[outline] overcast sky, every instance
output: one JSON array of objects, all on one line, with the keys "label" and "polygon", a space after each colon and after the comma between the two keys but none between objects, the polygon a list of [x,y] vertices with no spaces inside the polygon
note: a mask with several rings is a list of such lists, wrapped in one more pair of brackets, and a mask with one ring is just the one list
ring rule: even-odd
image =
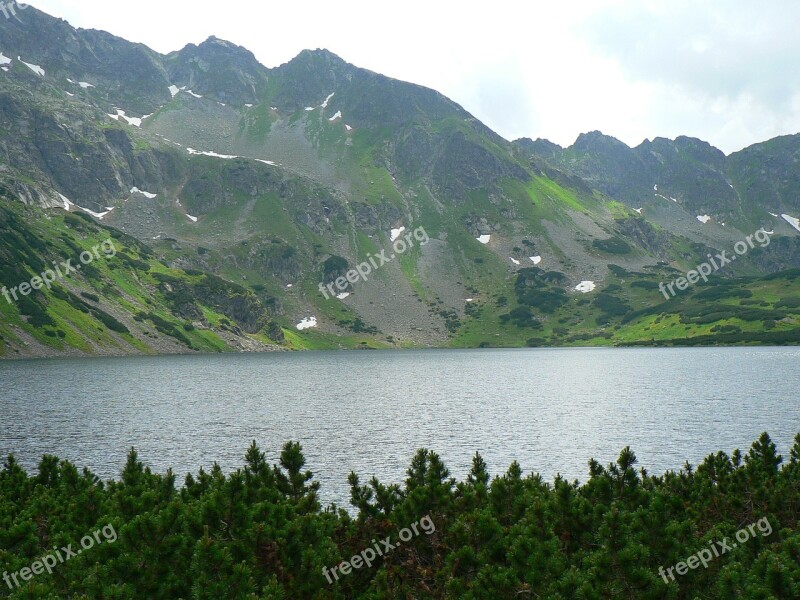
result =
[{"label": "overcast sky", "polygon": [[531,1],[456,2],[436,0],[394,2],[230,0],[211,2],[204,0],[36,0],[31,4],[78,27],[99,28],[166,53],[214,35],[249,48],[269,68],[286,62],[306,48],[327,48],[355,65],[437,89],[460,104],[506,138],[541,137],[569,146],[579,133],[598,129],[635,146],[646,138],[688,135],[705,139],[728,153],[775,136],[800,132],[800,3],[792,0],[757,3],[747,0],[694,1],[580,0],[543,3]]}]

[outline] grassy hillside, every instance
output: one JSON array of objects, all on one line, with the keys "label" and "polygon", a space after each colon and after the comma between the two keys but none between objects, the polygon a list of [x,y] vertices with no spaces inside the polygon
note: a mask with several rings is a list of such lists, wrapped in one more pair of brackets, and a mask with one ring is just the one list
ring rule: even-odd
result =
[{"label": "grassy hillside", "polygon": [[[150,249],[131,237],[97,223],[90,216],[53,209],[46,212],[7,200],[0,200],[0,281],[6,293],[0,300],[0,356],[9,357],[83,353],[88,354],[115,354],[177,352],[215,352],[242,349],[268,349],[281,339],[280,328],[270,321],[269,313],[254,293],[209,274],[171,268],[156,258]],[[50,286],[38,281],[39,290],[25,289],[23,285],[44,273]]]},{"label": "grassy hillside", "polygon": [[[509,143],[439,92],[359,68],[324,50],[306,51],[275,69],[264,68],[248,50],[216,38],[165,56],[113,36],[77,29],[30,7],[26,27],[0,20],[5,53],[41,65],[41,73],[12,58],[0,77],[0,188],[6,220],[15,218],[0,246],[5,262],[2,284],[13,287],[31,279],[52,261],[72,256],[112,234],[122,247],[118,259],[100,260],[70,279],[3,306],[3,355],[249,350],[277,346],[295,349],[663,343],[780,343],[793,341],[794,316],[795,279],[757,279],[800,266],[800,236],[778,213],[796,208],[788,202],[794,178],[775,189],[765,186],[762,166],[770,165],[770,181],[791,167],[797,140],[787,138],[753,148],[731,159],[697,139],[657,140],[634,149],[597,132],[583,136],[568,150],[543,141]],[[745,237],[757,225],[775,232],[770,248],[756,249],[708,281],[721,290],[704,295],[705,284],[665,303],[657,286]],[[744,216],[746,194],[773,192],[769,203]],[[384,255],[367,276],[353,276],[354,269]],[[411,232],[425,233],[408,245],[401,241]],[[103,215],[93,228],[85,211]]]}]

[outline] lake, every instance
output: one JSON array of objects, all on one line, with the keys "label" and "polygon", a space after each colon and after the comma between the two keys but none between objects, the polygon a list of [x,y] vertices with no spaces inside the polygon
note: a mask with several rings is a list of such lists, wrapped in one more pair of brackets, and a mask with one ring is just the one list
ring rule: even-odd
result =
[{"label": "lake", "polygon": [[142,460],[159,473],[172,466],[182,483],[184,475],[217,462],[227,472],[243,465],[245,452],[253,439],[274,463],[285,441],[301,441],[309,468],[322,485],[322,500],[347,505],[349,497],[348,475],[353,469],[365,483],[374,474],[384,483],[402,482],[414,452],[423,446],[439,452],[455,477],[464,478],[475,452],[480,451],[493,473],[501,473],[516,459],[525,472],[540,472],[548,481],[558,473],[585,481],[590,457],[607,465],[629,444],[651,474],[699,462],[712,451],[741,449],[744,453],[761,432],[768,431],[785,457],[800,426],[800,348],[736,348],[678,349],[560,349],[321,352],[14,361],[0,362],[0,456],[14,453],[25,468],[32,472],[45,452],[89,468],[104,479],[118,477],[130,448],[136,447]]}]

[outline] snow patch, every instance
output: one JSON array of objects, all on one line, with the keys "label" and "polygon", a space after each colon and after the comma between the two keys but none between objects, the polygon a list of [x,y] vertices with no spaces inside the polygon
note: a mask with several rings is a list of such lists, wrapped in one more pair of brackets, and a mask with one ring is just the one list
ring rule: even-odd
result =
[{"label": "snow patch", "polygon": [[306,318],[296,325],[296,328],[301,331],[306,329],[313,328],[317,328],[317,321],[316,317],[312,317]]},{"label": "snow patch", "polygon": [[73,96],[75,95],[67,91],[65,91],[66,94],[71,97],[75,97]]},{"label": "snow patch", "polygon": [[0,52],[0,65],[8,65],[12,63],[12,59],[8,57],[4,56],[2,52]]},{"label": "snow patch", "polygon": [[176,86],[174,85],[170,85],[168,89],[170,92],[172,97],[174,98],[180,91],[180,89]]},{"label": "snow patch", "polygon": [[248,108],[252,108],[254,105],[251,103],[245,103],[244,106]]},{"label": "snow patch", "polygon": [[78,82],[78,84],[82,89],[95,88],[96,86],[90,83],[81,81],[82,82]]},{"label": "snow patch", "polygon": [[101,221],[103,218],[113,210],[113,207],[107,210],[106,212],[98,213],[82,207],[78,206],[76,207]]},{"label": "snow patch", "polygon": [[399,227],[401,228],[396,229],[392,229],[390,233],[390,240],[391,242],[395,242],[406,229],[404,226]]},{"label": "snow patch", "polygon": [[353,128],[349,125],[345,124],[345,127],[348,132],[351,131],[352,131]]},{"label": "snow patch", "polygon": [[277,164],[272,161],[260,159],[253,159],[255,160],[262,163],[272,166],[277,166],[275,165]]},{"label": "snow patch", "polygon": [[321,105],[321,108],[326,109],[330,101],[333,97],[335,94],[335,92],[332,92],[325,100]]},{"label": "snow patch", "polygon": [[337,111],[333,116],[328,119],[331,123],[332,122],[342,117],[342,115],[341,111]]},{"label": "snow patch", "polygon": [[537,265],[541,263],[542,261],[542,257],[540,256],[533,256],[528,258],[534,263],[532,264]]},{"label": "snow patch", "polygon": [[71,206],[74,206],[74,203],[73,203],[67,198],[63,195],[59,193],[60,194],[58,194],[63,203],[64,209],[64,210],[69,211]]},{"label": "snow patch", "polygon": [[157,197],[157,194],[151,193],[141,190],[137,187],[132,187],[129,193],[133,194],[137,193],[143,195],[149,199],[153,199]]},{"label": "snow patch", "polygon": [[196,98],[203,98],[203,96],[195,93],[191,90],[187,90],[186,89],[187,93]]},{"label": "snow patch", "polygon": [[800,232],[800,219],[791,216],[787,214],[783,214],[780,216],[796,229]]},{"label": "snow patch", "polygon": [[513,264],[518,265],[522,264],[520,262],[520,261],[512,257],[509,257]]},{"label": "snow patch", "polygon": [[711,219],[712,217],[708,215],[700,215],[696,216],[697,220],[704,224],[708,223]]},{"label": "snow patch", "polygon": [[655,184],[653,189],[657,192],[658,190],[658,186],[659,185]]},{"label": "snow patch", "polygon": [[188,214],[186,214],[187,218],[189,218],[191,221],[196,223],[198,220],[198,218]]},{"label": "snow patch", "polygon": [[346,292],[339,294],[336,297],[337,299],[342,300],[350,296],[350,293]]},{"label": "snow patch", "polygon": [[310,111],[308,112],[315,110],[315,107],[305,107],[305,111]]},{"label": "snow patch", "polygon": [[776,218],[780,217],[779,216],[778,214],[772,213],[770,212],[769,214]]},{"label": "snow patch", "polygon": [[117,108],[117,114],[108,114],[109,117],[113,119],[118,121],[122,119],[130,125],[137,127],[141,127],[142,118],[132,117],[126,117],[126,111]]},{"label": "snow patch", "polygon": [[480,243],[485,245],[489,243],[491,239],[491,235],[485,234],[476,238]]},{"label": "snow patch", "polygon": [[227,155],[221,154],[211,151],[198,151],[192,148],[186,148],[187,152],[192,155],[201,155],[218,158],[229,160],[239,158],[241,157],[234,155]]},{"label": "snow patch", "polygon": [[590,293],[596,288],[596,284],[592,281],[583,281],[575,287],[575,290],[582,293]]},{"label": "snow patch", "polygon": [[18,55],[18,60],[21,62],[38,75],[44,77],[45,73],[44,69],[38,65],[33,64],[25,62]]},{"label": "snow patch", "polygon": [[634,209],[634,212],[636,212],[640,215],[642,214],[643,208],[637,208],[639,209]]}]

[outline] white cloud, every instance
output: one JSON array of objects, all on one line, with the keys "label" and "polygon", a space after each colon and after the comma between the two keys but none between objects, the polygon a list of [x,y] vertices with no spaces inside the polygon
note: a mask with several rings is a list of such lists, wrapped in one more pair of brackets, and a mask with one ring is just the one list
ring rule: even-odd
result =
[{"label": "white cloud", "polygon": [[338,4],[339,10],[331,11],[329,2],[306,0],[299,19],[296,3],[262,4],[232,0],[223,5],[205,0],[138,0],[136,12],[118,0],[39,0],[34,5],[77,26],[104,29],[132,41],[142,42],[161,52],[169,52],[214,35],[249,48],[266,66],[278,66],[306,48],[326,48],[359,66],[437,89],[469,110],[505,137],[545,137],[566,146],[581,132],[599,129],[634,146],[647,137],[687,135],[701,137],[729,152],[768,137],[800,130],[800,61],[800,38],[795,32],[800,6],[784,0],[761,6],[741,0],[719,3],[678,0],[666,3],[649,0],[577,0],[567,3],[523,3],[501,0],[475,8],[459,2],[410,0],[395,5],[352,1]]}]

